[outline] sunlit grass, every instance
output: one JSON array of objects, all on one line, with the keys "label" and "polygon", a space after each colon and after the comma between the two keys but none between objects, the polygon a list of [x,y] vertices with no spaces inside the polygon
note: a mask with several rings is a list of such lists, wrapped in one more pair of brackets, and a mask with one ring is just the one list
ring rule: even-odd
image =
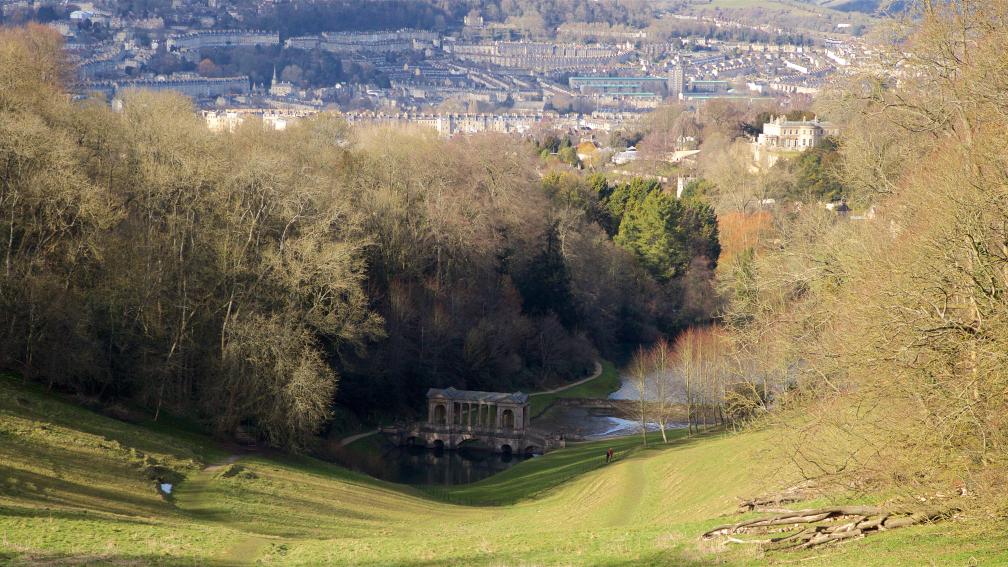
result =
[{"label": "sunlit grass", "polygon": [[[768,561],[757,549],[700,542],[697,535],[716,524],[734,519],[736,501],[793,483],[798,475],[772,459],[773,430],[732,434],[716,431],[688,438],[679,430],[667,446],[652,435],[650,448],[642,449],[637,438],[580,444],[533,459],[477,483],[449,488],[436,496],[417,489],[380,481],[318,460],[260,454],[241,457],[235,469],[203,469],[227,457],[211,440],[191,431],[175,436],[170,428],[129,425],[94,414],[9,379],[0,379],[0,564],[114,564],[227,565],[256,563],[306,565],[707,565],[713,563],[760,566]],[[901,530],[827,550],[774,556],[774,560],[834,565],[1004,564],[1008,558],[998,533],[968,524],[948,523]],[[161,496],[146,471],[153,461],[184,478],[170,499]],[[611,445],[620,457],[615,463],[604,464],[604,451]],[[451,504],[438,499],[445,494],[471,505]]]}]

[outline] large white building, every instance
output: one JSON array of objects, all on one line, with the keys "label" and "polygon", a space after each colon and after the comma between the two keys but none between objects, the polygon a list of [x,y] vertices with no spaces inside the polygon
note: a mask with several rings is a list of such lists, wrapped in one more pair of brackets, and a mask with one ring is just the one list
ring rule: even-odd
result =
[{"label": "large white building", "polygon": [[840,131],[839,127],[829,122],[820,121],[817,117],[812,120],[791,121],[782,116],[778,116],[765,123],[754,147],[754,158],[757,163],[771,167],[778,160],[780,152],[800,152],[815,146],[824,138],[839,135]]},{"label": "large white building", "polygon": [[769,149],[779,149],[797,151],[801,151],[814,146],[825,137],[839,135],[839,128],[831,123],[819,121],[818,116],[812,120],[792,121],[787,119],[783,116],[778,116],[763,125],[763,131],[758,138],[757,144],[761,147]]}]

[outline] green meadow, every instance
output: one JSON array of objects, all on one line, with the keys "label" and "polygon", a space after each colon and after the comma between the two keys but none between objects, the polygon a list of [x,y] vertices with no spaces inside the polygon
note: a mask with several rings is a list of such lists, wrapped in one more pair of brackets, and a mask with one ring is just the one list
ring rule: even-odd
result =
[{"label": "green meadow", "polygon": [[[131,424],[104,417],[10,377],[0,379],[0,565],[403,565],[680,565],[793,563],[836,565],[999,564],[1008,561],[999,535],[962,522],[910,528],[815,552],[763,555],[753,547],[699,541],[700,532],[734,518],[738,499],[778,489],[798,480],[795,471],[768,458],[775,436],[770,429],[735,434],[712,432],[689,438],[680,433],[666,446],[653,437],[647,449],[635,438],[580,444],[527,461],[475,484],[434,491],[386,483],[314,459],[276,454],[235,452],[181,426],[144,423]],[[171,480],[175,486],[170,497],[159,493],[156,480]],[[617,461],[606,465],[602,455],[610,445],[617,451]]]}]

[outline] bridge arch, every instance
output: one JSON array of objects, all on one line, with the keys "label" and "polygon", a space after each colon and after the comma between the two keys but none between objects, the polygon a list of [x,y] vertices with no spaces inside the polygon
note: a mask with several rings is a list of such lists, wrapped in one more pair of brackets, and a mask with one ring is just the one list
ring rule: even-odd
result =
[{"label": "bridge arch", "polygon": [[432,447],[436,450],[442,450],[445,448],[445,444],[443,440],[439,439],[436,439],[432,441]]},{"label": "bridge arch", "polygon": [[488,446],[485,440],[481,437],[468,435],[463,435],[456,445],[457,449],[493,449],[492,445]]},{"label": "bridge arch", "polygon": [[537,454],[542,454],[542,449],[535,445],[527,445],[524,450],[524,454],[527,456],[531,456]]},{"label": "bridge arch", "polygon": [[435,404],[433,411],[433,423],[436,425],[447,425],[447,409],[445,404]]}]

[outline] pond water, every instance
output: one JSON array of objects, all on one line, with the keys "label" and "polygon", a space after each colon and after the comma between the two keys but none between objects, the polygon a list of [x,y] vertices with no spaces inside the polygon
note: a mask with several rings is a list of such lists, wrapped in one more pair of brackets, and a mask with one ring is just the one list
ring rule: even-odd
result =
[{"label": "pond water", "polygon": [[405,484],[457,485],[475,482],[507,469],[530,457],[522,455],[505,455],[474,449],[446,450],[426,449],[422,447],[399,447],[385,441],[374,441],[379,446],[367,454],[341,452],[332,459],[347,467],[383,480]]},{"label": "pond water", "polygon": [[[534,422],[535,427],[546,429],[574,438],[594,440],[637,434],[641,433],[641,425],[639,421],[617,413],[610,409],[559,406],[552,408]],[[619,389],[608,396],[610,400],[639,400],[639,395],[636,387],[627,374],[621,374],[621,385]],[[649,431],[658,431],[659,425],[654,422],[648,422],[645,427]],[[685,427],[687,424],[670,424],[671,428]],[[646,394],[644,399],[652,399],[650,395]]]},{"label": "pond water", "polygon": [[[614,414],[613,410],[598,408],[590,408],[563,406],[558,406],[550,409],[544,414],[533,421],[535,427],[563,435],[570,439],[596,440],[640,433],[640,422]],[[648,431],[657,430],[657,424],[648,423]]]}]

